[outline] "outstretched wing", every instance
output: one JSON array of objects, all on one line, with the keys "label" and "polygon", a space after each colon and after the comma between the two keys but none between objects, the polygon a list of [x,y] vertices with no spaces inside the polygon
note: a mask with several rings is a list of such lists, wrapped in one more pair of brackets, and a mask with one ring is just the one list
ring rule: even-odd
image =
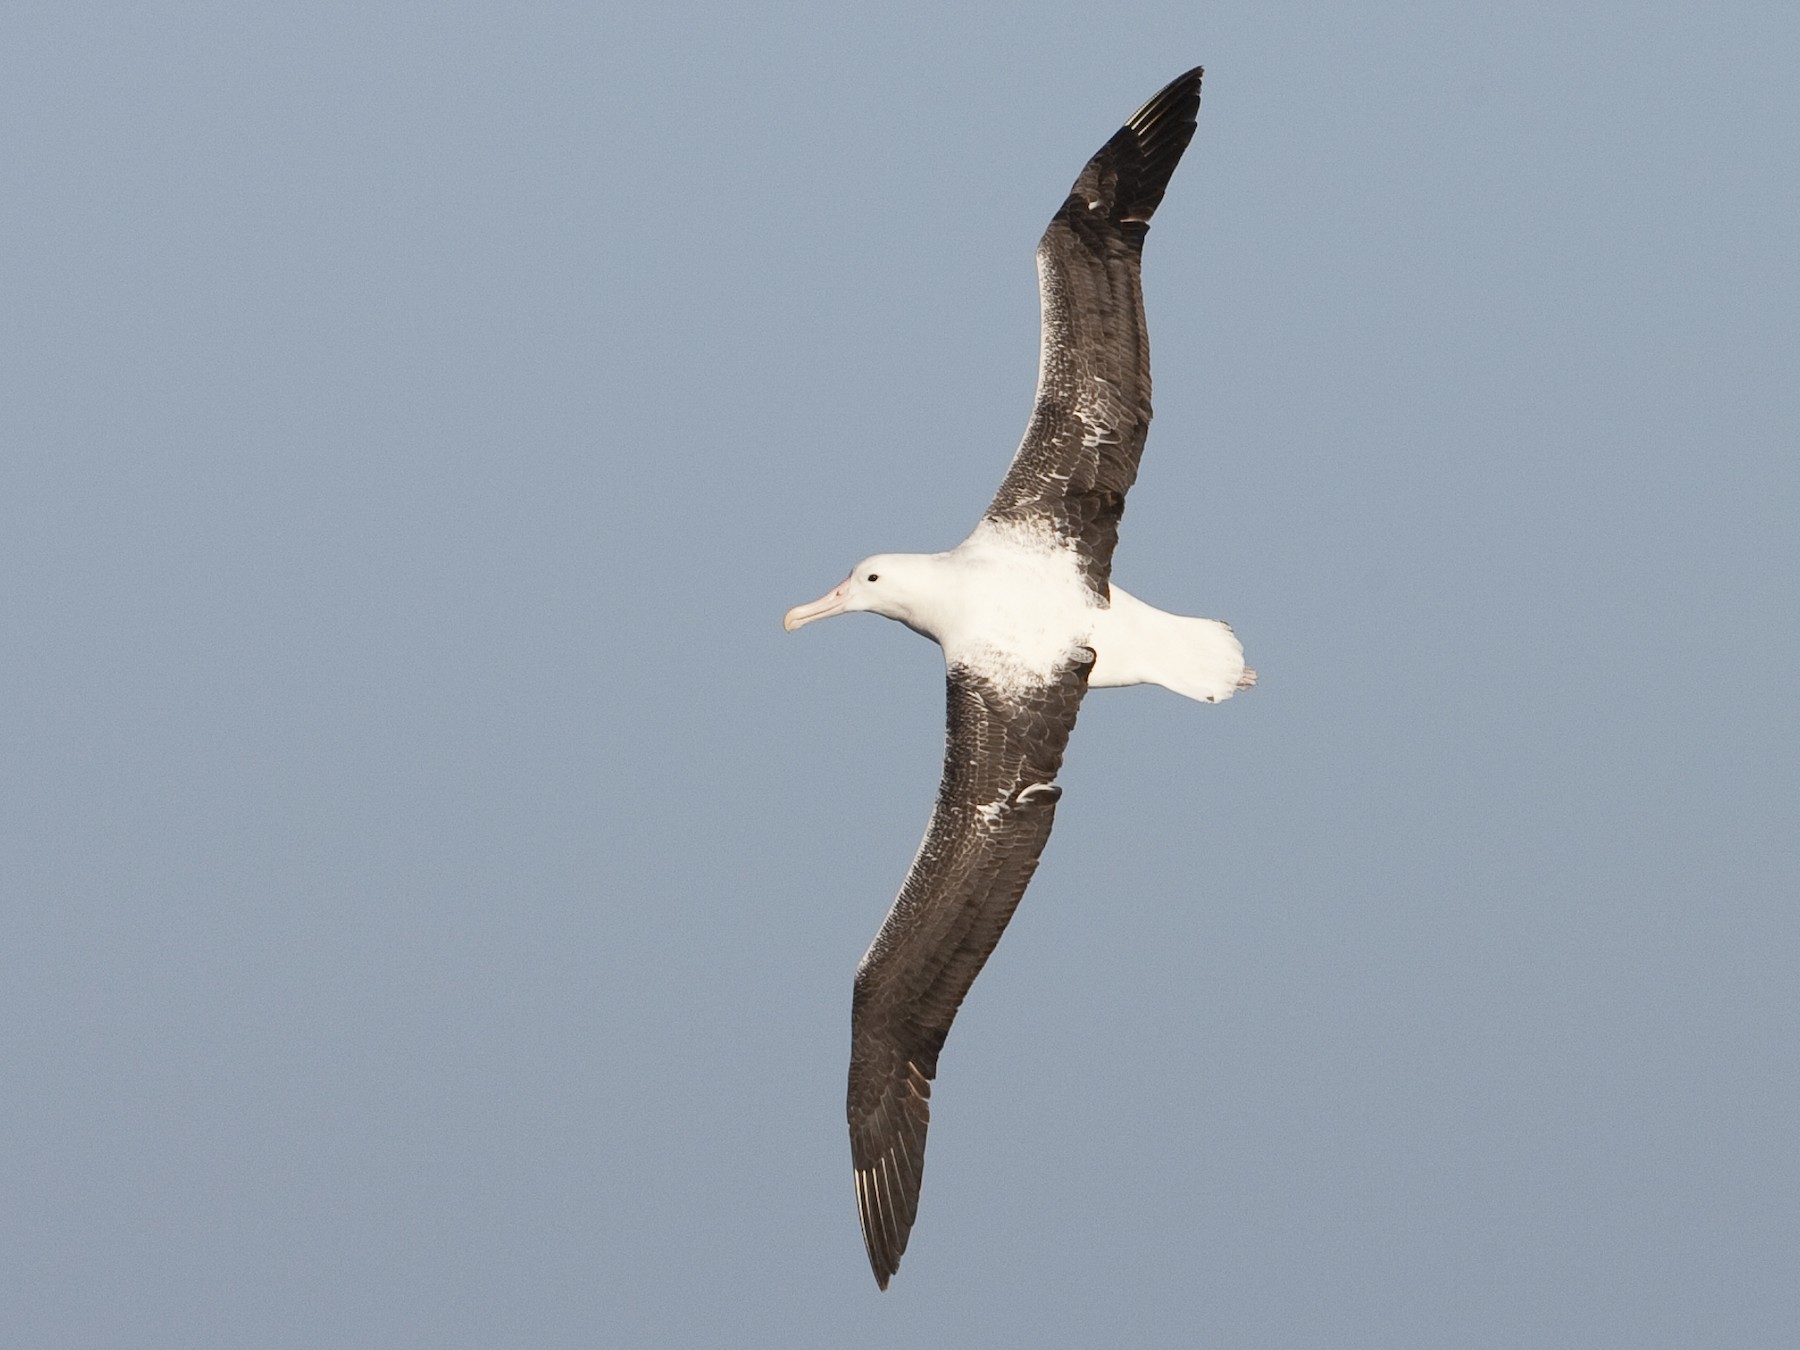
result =
[{"label": "outstretched wing", "polygon": [[1087,582],[1104,601],[1125,495],[1135,479],[1151,416],[1149,353],[1141,290],[1141,251],[1150,220],[1195,129],[1202,72],[1198,67],[1177,78],[1152,98],[1089,161],[1040,241],[1037,253],[1042,317],[1039,377],[1035,405],[1025,436],[986,515],[991,519],[1046,522],[1078,549]]},{"label": "outstretched wing", "polygon": [[1050,832],[1060,788],[1053,786],[1093,662],[1092,652],[1084,650],[1051,681],[1020,696],[1003,694],[982,678],[956,666],[949,673],[946,759],[937,800],[922,846],[889,913],[856,975],[847,1109],[861,1227],[876,1280],[884,1290],[905,1249],[918,1207],[930,1098],[937,1058],[958,1008],[1005,928],[1035,869]]}]

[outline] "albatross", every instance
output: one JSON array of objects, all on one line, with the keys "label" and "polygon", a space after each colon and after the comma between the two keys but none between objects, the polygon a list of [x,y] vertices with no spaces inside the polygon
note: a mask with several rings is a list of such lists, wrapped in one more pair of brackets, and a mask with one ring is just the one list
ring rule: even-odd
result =
[{"label": "albatross", "polygon": [[992,503],[967,539],[945,553],[881,553],[865,559],[827,595],[785,613],[788,632],[829,616],[862,610],[894,619],[941,645],[948,673],[947,749],[936,803],[916,859],[855,976],[847,1110],[859,1220],[875,1279],[884,1291],[900,1263],[918,1212],[931,1090],[941,1049],[960,1005],[1013,914],[1046,845],[1062,790],[1055,782],[1080,704],[1089,688],[1154,684],[1211,704],[1255,683],[1238,640],[1222,621],[1166,613],[1135,598],[1110,581],[1124,497],[1135,480],[1151,416],[1149,358],[1140,282],[1141,251],[1151,218],[1195,129],[1203,70],[1195,67],[1159,90],[1088,162],[1037,245],[1042,340],[1035,404],[1022,441]]}]

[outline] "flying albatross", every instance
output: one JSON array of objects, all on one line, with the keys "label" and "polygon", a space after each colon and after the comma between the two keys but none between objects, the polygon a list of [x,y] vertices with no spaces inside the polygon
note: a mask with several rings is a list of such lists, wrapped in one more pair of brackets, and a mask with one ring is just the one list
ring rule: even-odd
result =
[{"label": "flying albatross", "polygon": [[954,1015],[1013,914],[1045,847],[1061,790],[1054,781],[1084,693],[1090,688],[1152,683],[1212,703],[1255,683],[1229,626],[1214,620],[1168,614],[1133,598],[1109,580],[1125,494],[1135,480],[1151,414],[1148,349],[1140,282],[1141,250],[1152,214],[1195,130],[1202,71],[1196,67],[1157,92],[1088,162],[1038,244],[1042,342],[1035,404],[1024,438],[996,495],[969,538],[945,553],[872,555],[822,598],[786,612],[787,631],[834,614],[872,610],[939,642],[948,670],[947,749],[939,793],[921,847],[855,978],[847,1110],[860,1223],[877,1284],[884,1290],[898,1267],[917,1214],[932,1080]]}]

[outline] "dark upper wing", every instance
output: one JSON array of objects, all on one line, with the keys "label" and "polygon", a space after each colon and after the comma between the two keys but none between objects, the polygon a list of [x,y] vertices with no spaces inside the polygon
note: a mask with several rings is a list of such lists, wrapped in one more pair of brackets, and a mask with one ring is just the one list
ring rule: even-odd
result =
[{"label": "dark upper wing", "polygon": [[1151,414],[1151,383],[1140,274],[1141,250],[1151,216],[1195,130],[1202,70],[1196,67],[1161,90],[1089,161],[1040,241],[1037,253],[1042,319],[1040,366],[1035,406],[1026,434],[987,514],[991,518],[1044,520],[1079,549],[1088,582],[1104,600],[1125,494],[1135,480]]},{"label": "dark upper wing", "polygon": [[1060,789],[1053,786],[1093,662],[1086,649],[1051,682],[1013,698],[958,667],[949,673],[946,759],[938,797],[924,841],[900,892],[856,976],[847,1108],[860,1219],[872,1267],[882,1289],[897,1268],[916,1214],[929,1112],[928,1100],[940,1050],[957,1010],[1016,908],[1048,838]]}]

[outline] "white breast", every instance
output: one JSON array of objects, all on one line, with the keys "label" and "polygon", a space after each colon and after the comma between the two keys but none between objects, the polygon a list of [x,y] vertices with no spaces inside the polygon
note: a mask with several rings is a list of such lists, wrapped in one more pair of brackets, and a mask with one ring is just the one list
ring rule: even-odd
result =
[{"label": "white breast", "polygon": [[962,665],[1008,691],[1047,681],[1088,638],[1096,614],[1075,553],[1048,531],[984,520],[963,543],[942,558],[944,584],[932,603],[931,627],[951,664]]}]

